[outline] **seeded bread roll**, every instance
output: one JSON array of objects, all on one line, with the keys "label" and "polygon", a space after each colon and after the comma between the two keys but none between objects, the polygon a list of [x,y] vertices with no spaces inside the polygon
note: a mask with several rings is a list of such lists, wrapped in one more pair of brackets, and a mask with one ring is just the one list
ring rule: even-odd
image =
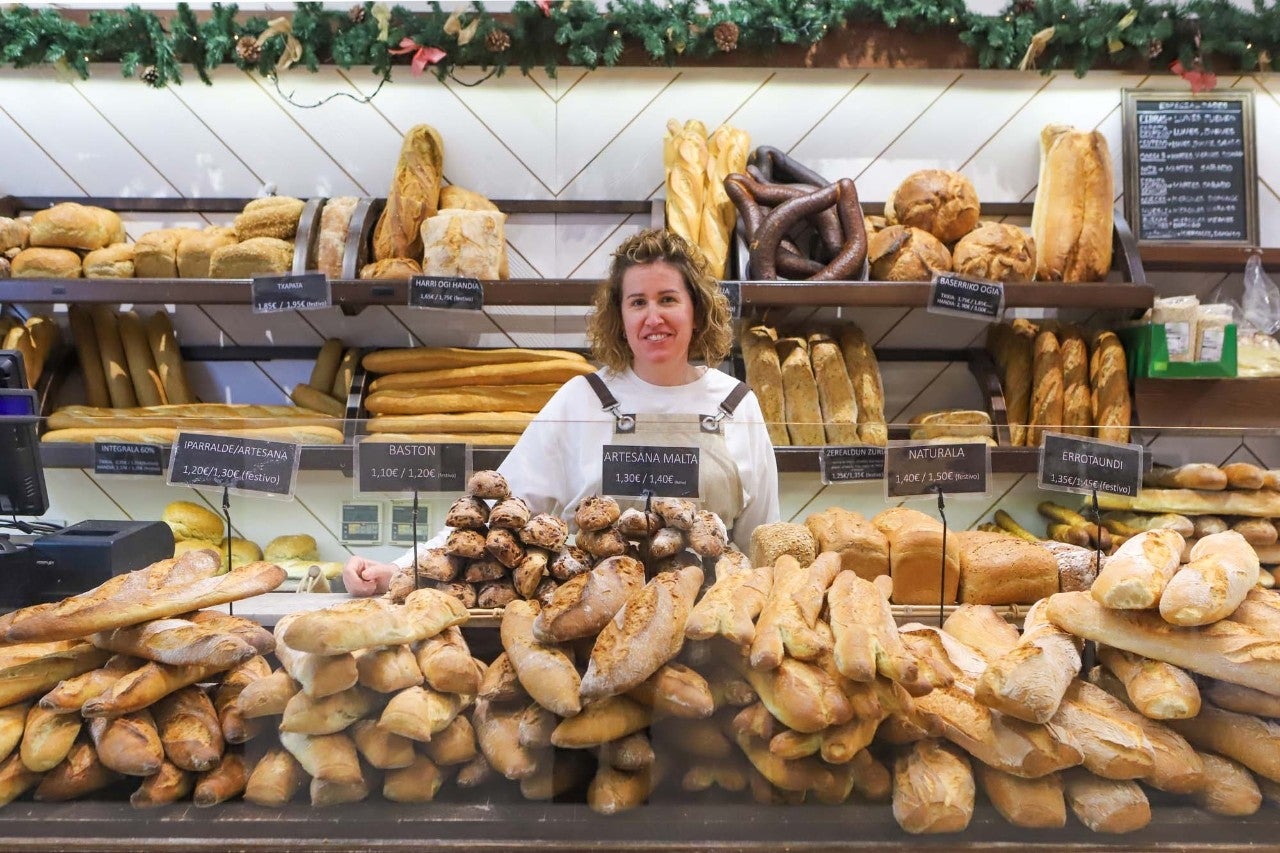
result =
[{"label": "seeded bread roll", "polygon": [[271,196],[250,201],[235,219],[234,228],[238,240],[242,242],[255,238],[273,238],[284,241],[292,241],[296,234],[301,214],[305,203],[299,199],[281,196]]},{"label": "seeded bread roll", "polygon": [[221,279],[241,279],[259,275],[288,273],[293,267],[294,244],[274,237],[256,237],[245,241],[215,250],[210,261],[210,277]]},{"label": "seeded bread roll", "polygon": [[471,495],[464,495],[455,501],[446,514],[445,524],[450,527],[468,529],[480,529],[485,527],[489,519],[489,505],[481,499]]}]

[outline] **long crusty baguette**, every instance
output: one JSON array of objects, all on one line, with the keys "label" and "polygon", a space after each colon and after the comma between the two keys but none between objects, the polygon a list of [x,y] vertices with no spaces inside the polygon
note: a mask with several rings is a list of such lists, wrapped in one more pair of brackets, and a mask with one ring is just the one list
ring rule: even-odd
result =
[{"label": "long crusty baguette", "polygon": [[81,710],[85,718],[103,717],[112,718],[144,709],[180,688],[205,680],[221,671],[220,667],[201,664],[178,666],[150,662],[118,679],[104,694],[86,702]]},{"label": "long crusty baguette", "polygon": [[145,428],[166,427],[190,429],[240,429],[270,427],[280,425],[301,426],[306,425],[333,426],[334,418],[292,406],[245,404],[193,403],[146,407],[103,409],[77,405],[60,407],[49,418],[49,430],[77,428],[119,428],[132,427]]},{"label": "long crusty baguette", "polygon": [[558,359],[536,362],[487,364],[470,367],[390,374],[379,377],[370,386],[371,391],[390,389],[421,389],[466,388],[473,386],[502,386],[516,384],[562,383],[576,376],[595,372],[596,367],[581,359]]},{"label": "long crusty baguette", "polygon": [[441,370],[473,367],[482,365],[523,363],[566,360],[585,362],[585,357],[572,351],[513,348],[481,349],[446,347],[418,347],[380,350],[366,354],[361,361],[366,372],[382,374]]},{"label": "long crusty baguette", "polygon": [[534,639],[533,625],[541,609],[536,601],[515,601],[505,607],[500,628],[500,634],[503,647],[520,683],[539,704],[561,716],[573,716],[581,710],[580,688],[581,680],[568,653],[558,645],[539,642]]},{"label": "long crusty baguette", "polygon": [[1134,498],[1107,493],[1099,494],[1099,506],[1105,510],[1125,510],[1150,513],[1178,513],[1189,516],[1208,515],[1236,515],[1265,518],[1280,517],[1280,493],[1271,490],[1206,492],[1187,489],[1143,489]]},{"label": "long crusty baguette", "polygon": [[533,414],[522,412],[476,410],[475,412],[431,414],[399,415],[380,415],[370,421],[370,430],[376,422],[378,432],[462,434],[473,434],[479,437],[489,434],[519,435],[533,419]]},{"label": "long crusty baguette", "polygon": [[1047,615],[1054,624],[1075,635],[1176,665],[1201,674],[1280,695],[1280,638],[1269,637],[1241,624],[1228,620],[1197,628],[1183,628],[1166,623],[1157,613],[1146,611],[1121,611],[1103,607],[1086,592],[1057,593],[1047,600]]},{"label": "long crusty baguette", "polygon": [[[171,444],[176,441],[179,429],[171,427],[136,427],[116,428],[106,424],[92,428],[74,428],[48,431],[41,436],[42,442],[57,443],[90,443],[102,441],[114,441],[128,443]],[[302,445],[339,445],[344,442],[341,430],[327,426],[298,425],[298,426],[239,429],[201,428],[202,432],[224,435],[257,438],[298,443]]]},{"label": "long crusty baguette", "polygon": [[111,402],[92,318],[87,308],[82,305],[74,304],[69,306],[68,313],[72,336],[85,386],[86,396],[90,405],[96,407],[110,407]]},{"label": "long crusty baguette", "polygon": [[1179,558],[1185,543],[1182,536],[1172,530],[1161,529],[1142,532],[1123,543],[1109,559],[1091,587],[1092,598],[1111,609],[1143,610],[1156,607],[1165,588],[1180,566]]},{"label": "long crusty baguette", "polygon": [[1126,692],[1127,700],[1145,716],[1152,719],[1183,719],[1193,717],[1198,713],[1201,705],[1200,693],[1194,681],[1181,669],[1163,661],[1152,660],[1117,648],[1101,645],[1098,648],[1098,659],[1122,684]]},{"label": "long crusty baguette", "polygon": [[857,411],[859,438],[863,443],[882,446],[887,443],[888,434],[884,410],[884,392],[877,359],[870,344],[859,327],[850,323],[843,329],[840,338],[840,345],[853,390]]},{"label": "long crusty baguette", "polygon": [[370,435],[364,440],[388,442],[452,443],[499,447],[512,447],[521,439],[521,434],[497,433],[444,433],[432,431],[412,431],[414,426],[411,416],[388,418],[374,417],[365,423]]},{"label": "long crusty baguette", "polygon": [[1220,491],[1226,488],[1228,483],[1226,474],[1216,465],[1208,463],[1192,463],[1176,467],[1153,466],[1143,477],[1143,485],[1148,488],[1193,489],[1212,491]]},{"label": "long crusty baguette", "polygon": [[142,665],[142,661],[132,657],[123,655],[115,655],[102,667],[62,681],[39,700],[40,707],[59,713],[78,713],[86,702],[101,695],[123,676]]},{"label": "long crusty baguette", "polygon": [[777,446],[785,446],[791,444],[787,433],[781,365],[775,345],[776,332],[768,327],[758,326],[744,330],[740,340],[746,381],[756,395],[759,402],[772,443]]},{"label": "long crusty baguette", "polygon": [[434,390],[382,390],[369,394],[365,401],[365,408],[374,415],[407,415],[475,412],[480,411],[537,413],[561,387],[558,383],[503,385],[487,386],[473,390],[463,388]]},{"label": "long crusty baguette", "polygon": [[[40,605],[15,612],[8,621],[5,637],[12,641],[69,639],[100,631],[107,631],[152,619],[159,619],[268,592],[279,586],[286,579],[284,570],[267,562],[252,562],[222,575],[166,585],[149,585],[146,570],[115,578],[93,591],[47,606]],[[132,583],[126,580],[107,589],[112,582],[137,576]],[[221,565],[215,556],[215,569]]]},{"label": "long crusty baguette", "polygon": [[1058,711],[1064,696],[1081,667],[1081,659],[1072,638],[1044,617],[1043,598],[1027,614],[1023,635],[1011,650],[992,660],[977,683],[976,697],[990,707],[1028,722],[1043,723],[1050,721]]},{"label": "long crusty baguette", "polygon": [[233,635],[180,619],[157,619],[138,625],[118,628],[93,634],[89,639],[97,647],[118,653],[169,664],[183,665],[204,663],[228,668],[255,656],[258,652],[245,641]]},{"label": "long crusty baguette", "polygon": [[1259,775],[1276,782],[1280,782],[1280,723],[1220,709],[1207,704],[1194,719],[1169,721],[1168,725],[1199,749],[1217,753],[1240,762]]},{"label": "long crusty baguette", "polygon": [[136,397],[140,405],[144,407],[163,405],[168,402],[160,375],[146,337],[142,321],[134,311],[123,311],[118,316],[118,326],[130,379],[133,385]]},{"label": "long crusty baguette", "polygon": [[367,648],[418,642],[432,636],[448,627],[467,621],[467,612],[458,599],[431,588],[423,588],[410,593],[403,605],[395,606],[382,599],[362,599],[343,602],[326,609],[301,614],[287,624],[279,638],[287,646],[297,651],[330,656]]},{"label": "long crusty baguette", "polygon": [[1173,624],[1188,626],[1208,624],[1231,615],[1259,580],[1260,564],[1256,552],[1240,533],[1229,530],[1202,538],[1191,548],[1190,561],[1173,576],[1160,599],[1159,607],[1162,617]]},{"label": "long crusty baguette", "polygon": [[189,404],[198,402],[189,387],[183,362],[169,315],[164,310],[153,313],[144,323],[147,340],[164,390],[167,404]]}]

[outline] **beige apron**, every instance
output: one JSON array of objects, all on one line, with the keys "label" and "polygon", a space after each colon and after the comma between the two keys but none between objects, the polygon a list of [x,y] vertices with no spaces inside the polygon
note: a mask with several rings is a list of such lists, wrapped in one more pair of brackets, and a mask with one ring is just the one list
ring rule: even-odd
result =
[{"label": "beige apron", "polygon": [[729,451],[723,430],[723,421],[732,417],[734,411],[749,389],[741,381],[718,406],[718,413],[711,415],[698,415],[681,413],[632,415],[620,412],[618,402],[598,375],[589,373],[586,377],[601,402],[603,409],[613,415],[615,423],[613,442],[617,445],[638,446],[694,447],[699,449],[699,468],[698,501],[701,507],[715,512],[730,530],[743,508],[743,493],[738,467]]}]

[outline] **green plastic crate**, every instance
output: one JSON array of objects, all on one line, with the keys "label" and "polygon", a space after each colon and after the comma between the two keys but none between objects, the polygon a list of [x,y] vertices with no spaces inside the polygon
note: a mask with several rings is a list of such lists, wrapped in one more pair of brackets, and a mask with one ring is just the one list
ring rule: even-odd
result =
[{"label": "green plastic crate", "polygon": [[1165,328],[1163,324],[1147,324],[1122,328],[1116,331],[1126,350],[1129,378],[1164,378],[1168,379],[1191,378],[1233,378],[1237,376],[1237,327],[1233,324],[1226,325],[1224,332],[1222,357],[1220,361],[1170,362]]}]

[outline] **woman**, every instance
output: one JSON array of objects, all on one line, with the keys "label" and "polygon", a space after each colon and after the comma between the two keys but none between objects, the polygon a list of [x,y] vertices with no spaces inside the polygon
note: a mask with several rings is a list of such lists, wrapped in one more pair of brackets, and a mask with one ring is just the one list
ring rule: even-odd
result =
[{"label": "woman", "polygon": [[[759,524],[776,521],[779,515],[776,461],[757,399],[743,383],[714,368],[692,364],[691,358],[713,366],[727,357],[733,339],[728,306],[700,251],[675,234],[655,228],[641,232],[623,242],[614,253],[608,278],[597,290],[587,332],[594,358],[604,366],[598,373],[573,378],[560,389],[532,421],[499,469],[508,481],[512,493],[525,499],[534,513],[547,512],[569,519],[581,498],[601,493],[603,445],[609,444],[699,447],[699,499],[732,529],[734,541],[746,551],[752,530]],[[344,569],[344,583],[352,595],[370,595],[385,590],[394,571],[413,563],[412,550],[390,565],[352,556]],[[438,534],[426,547],[442,546],[445,534]]]}]

